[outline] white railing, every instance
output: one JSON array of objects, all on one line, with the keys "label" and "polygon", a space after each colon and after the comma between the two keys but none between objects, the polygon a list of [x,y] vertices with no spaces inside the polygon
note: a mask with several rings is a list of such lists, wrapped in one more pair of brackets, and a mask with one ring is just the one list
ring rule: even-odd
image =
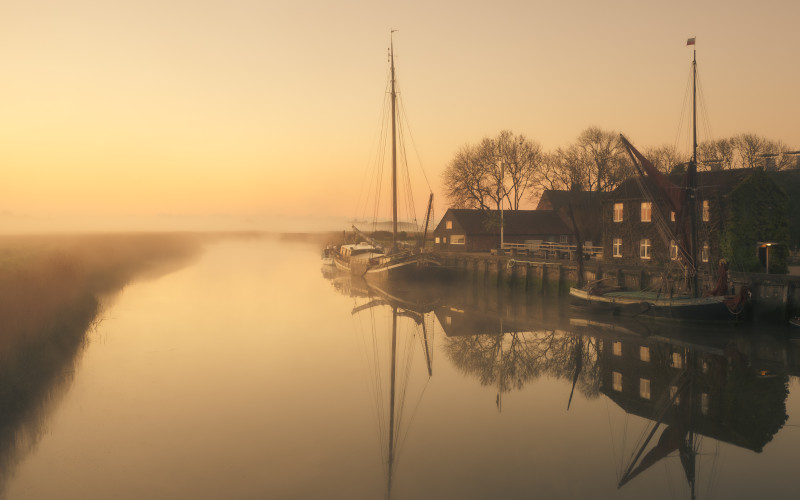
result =
[{"label": "white railing", "polygon": [[[507,250],[520,254],[534,256],[542,258],[557,258],[574,260],[577,246],[574,244],[568,244],[552,242],[537,242],[533,243],[503,243],[502,248],[505,252]],[[599,246],[583,245],[583,251],[584,255],[592,259],[601,260],[603,257],[603,248]]]}]

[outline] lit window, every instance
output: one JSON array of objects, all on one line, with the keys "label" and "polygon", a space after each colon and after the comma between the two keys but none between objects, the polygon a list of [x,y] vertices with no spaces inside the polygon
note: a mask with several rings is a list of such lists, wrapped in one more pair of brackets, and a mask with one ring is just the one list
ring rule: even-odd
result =
[{"label": "lit window", "polygon": [[681,354],[677,352],[676,352],[672,354],[672,364],[674,368],[682,368],[683,366],[683,359]]},{"label": "lit window", "polygon": [[440,237],[435,237],[435,243],[438,244],[440,243]]},{"label": "lit window", "polygon": [[702,207],[702,220],[706,222],[710,221],[710,208],[709,201],[707,200],[703,200]]},{"label": "lit window", "polygon": [[446,316],[445,317],[445,322],[447,325],[451,325],[452,323],[452,317],[448,315]]},{"label": "lit window", "polygon": [[674,240],[670,240],[670,247],[669,251],[671,260],[677,260],[678,258],[678,248],[677,244]]},{"label": "lit window", "polygon": [[612,386],[613,390],[617,392],[621,392],[622,390],[622,374],[618,372],[612,372]]},{"label": "lit window", "polygon": [[709,243],[705,242],[703,245],[701,253],[701,261],[704,262],[708,262],[709,260],[709,252],[710,254],[709,247]]},{"label": "lit window", "polygon": [[650,380],[641,378],[639,379],[640,385],[639,392],[641,398],[649,400],[650,398]]},{"label": "lit window", "polygon": [[620,238],[614,238],[613,240],[613,244],[612,253],[613,257],[622,257],[622,239]]},{"label": "lit window", "polygon": [[621,342],[613,342],[612,346],[613,354],[616,356],[621,356],[622,354],[622,346]]},{"label": "lit window", "polygon": [[670,214],[670,220],[673,222],[677,221],[676,220],[676,215],[675,211],[671,211]]},{"label": "lit window", "polygon": [[452,229],[452,221],[448,220],[447,222],[446,220],[446,229]]},{"label": "lit window", "polygon": [[641,239],[640,242],[640,259],[651,259],[651,239]]},{"label": "lit window", "polygon": [[650,360],[650,352],[648,347],[644,346],[640,346],[640,360],[645,362],[649,362]]},{"label": "lit window", "polygon": [[613,221],[616,222],[622,222],[623,220],[623,203],[615,203],[614,206],[614,210]]},{"label": "lit window", "polygon": [[650,202],[641,202],[641,222],[651,222],[651,216],[652,206]]},{"label": "lit window", "polygon": [[465,235],[452,235],[450,240],[451,244],[456,245],[464,245],[465,243]]}]

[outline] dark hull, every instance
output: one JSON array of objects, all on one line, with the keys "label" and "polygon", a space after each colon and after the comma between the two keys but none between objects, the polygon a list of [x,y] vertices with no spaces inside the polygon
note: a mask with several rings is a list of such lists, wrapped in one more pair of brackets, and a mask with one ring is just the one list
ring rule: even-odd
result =
[{"label": "dark hull", "polygon": [[596,313],[607,313],[623,316],[639,317],[681,322],[704,323],[733,323],[742,321],[744,317],[744,308],[734,304],[735,298],[722,296],[706,297],[653,298],[651,294],[642,293],[638,295],[632,292],[625,294],[607,294],[593,295],[585,291],[572,288],[570,292],[571,305]]}]

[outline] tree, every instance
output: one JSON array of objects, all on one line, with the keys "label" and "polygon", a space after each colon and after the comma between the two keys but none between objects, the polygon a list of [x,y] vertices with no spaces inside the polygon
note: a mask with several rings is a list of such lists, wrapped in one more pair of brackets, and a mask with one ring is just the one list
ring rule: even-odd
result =
[{"label": "tree", "polygon": [[769,242],[778,243],[770,251],[770,271],[783,273],[787,272],[787,264],[789,237],[788,196],[763,169],[754,169],[752,174],[733,189],[730,195],[728,213],[725,228],[720,241],[724,257],[737,269],[748,272],[762,272],[764,268],[756,252],[758,242]]},{"label": "tree", "polygon": [[496,138],[485,137],[478,145],[466,145],[459,150],[443,173],[443,179],[447,197],[453,206],[464,208],[477,208],[482,210],[506,208],[518,210],[522,201],[535,184],[536,173],[541,166],[543,156],[540,145],[521,135],[516,135],[504,129]]},{"label": "tree", "polygon": [[646,158],[651,161],[656,168],[664,174],[668,174],[672,173],[674,169],[684,162],[685,160],[678,152],[676,146],[666,145],[659,147],[649,147],[644,149],[643,153]]}]

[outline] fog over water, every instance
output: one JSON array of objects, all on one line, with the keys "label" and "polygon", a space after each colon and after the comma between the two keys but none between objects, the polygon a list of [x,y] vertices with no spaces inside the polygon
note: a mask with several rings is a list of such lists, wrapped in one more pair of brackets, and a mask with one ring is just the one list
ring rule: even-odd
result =
[{"label": "fog over water", "polygon": [[[749,327],[725,331],[678,329],[578,315],[559,298],[519,297],[462,282],[450,287],[376,287],[321,267],[318,244],[281,242],[274,238],[214,239],[199,257],[174,263],[171,268],[128,284],[103,306],[95,322],[73,342],[38,358],[25,352],[6,353],[5,369],[15,361],[14,373],[25,373],[25,359],[38,359],[56,372],[19,396],[27,399],[24,412],[13,414],[0,408],[0,499],[117,499],[320,498],[349,499],[620,498],[692,498],[691,471],[695,498],[796,498],[794,469],[800,437],[795,421],[800,413],[800,345],[791,330]],[[657,419],[662,421],[639,461],[629,464]]]}]

